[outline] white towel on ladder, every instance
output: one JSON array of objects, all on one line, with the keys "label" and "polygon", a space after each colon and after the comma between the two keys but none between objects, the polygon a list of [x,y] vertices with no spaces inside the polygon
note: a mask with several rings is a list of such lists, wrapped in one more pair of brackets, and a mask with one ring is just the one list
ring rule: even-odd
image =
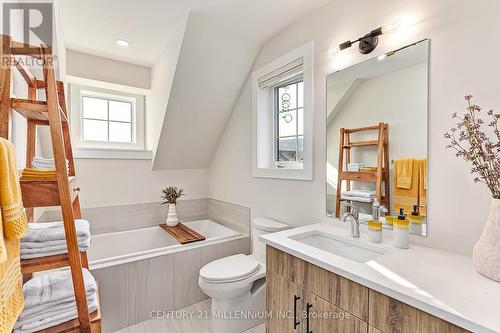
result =
[{"label": "white towel on ladder", "polygon": [[[19,317],[15,327],[14,332],[19,333],[26,333],[57,325],[61,323],[77,317],[77,312],[72,280],[70,270],[53,271],[43,275],[37,276],[25,283],[23,288],[25,300],[25,308]],[[97,309],[97,287],[95,279],[87,269],[83,269],[84,284],[86,289],[86,295],[90,313]]]}]

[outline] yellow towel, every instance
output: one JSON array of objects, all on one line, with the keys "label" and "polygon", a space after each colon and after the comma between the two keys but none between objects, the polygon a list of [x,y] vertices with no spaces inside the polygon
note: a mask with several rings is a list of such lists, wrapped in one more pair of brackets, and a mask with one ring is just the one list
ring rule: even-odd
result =
[{"label": "yellow towel", "polygon": [[[414,159],[403,159],[405,160],[395,160],[394,183],[394,212],[398,213],[401,207],[408,214],[413,211],[413,206],[418,205],[419,193],[419,169],[417,163]],[[406,164],[405,169],[413,171],[407,178],[411,179],[411,184],[410,182],[409,188],[405,188],[398,186],[398,179],[399,175],[397,169],[401,161]],[[410,160],[411,163],[407,161]]]},{"label": "yellow towel", "polygon": [[[6,239],[20,238],[28,231],[28,224],[27,219],[22,202],[21,192],[17,172],[14,147],[10,142],[0,137],[0,204],[1,214],[3,221],[3,231]],[[0,253],[0,263],[2,256]]]},{"label": "yellow towel", "polygon": [[7,240],[3,238],[2,234],[2,242],[6,250],[7,258],[4,262],[0,264],[0,332],[11,332],[16,321],[24,307],[24,302],[22,278],[20,263],[20,240],[16,238]]},{"label": "yellow towel", "polygon": [[56,172],[56,170],[54,169],[41,169],[29,168],[25,168],[24,170],[23,168],[23,173],[38,174],[55,174]]},{"label": "yellow towel", "polygon": [[427,198],[426,194],[427,190],[427,159],[422,159],[417,161],[419,168],[419,211],[421,216],[427,216]]},{"label": "yellow towel", "polygon": [[408,158],[404,159],[400,159],[395,161],[394,165],[395,181],[396,187],[404,189],[410,189],[412,185],[413,177],[413,171],[414,159]]},{"label": "yellow towel", "polygon": [[56,170],[54,169],[42,169],[24,168],[21,175],[21,180],[55,180],[56,178]]},{"label": "yellow towel", "polygon": [[13,145],[5,139],[0,138],[0,246],[0,332],[10,332],[14,325],[24,306],[24,301],[21,268],[20,267],[20,238],[24,235],[27,230],[27,220],[21,200],[21,196],[19,182],[17,178],[17,172]]}]

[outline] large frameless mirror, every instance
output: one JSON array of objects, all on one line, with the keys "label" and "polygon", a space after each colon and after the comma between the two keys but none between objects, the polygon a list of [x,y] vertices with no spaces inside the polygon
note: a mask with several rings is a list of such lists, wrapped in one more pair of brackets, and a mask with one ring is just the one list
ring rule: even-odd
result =
[{"label": "large frameless mirror", "polygon": [[418,223],[410,223],[410,233],[426,235],[428,206],[427,199],[427,131],[428,109],[428,70],[429,40],[423,40],[336,72],[327,76],[327,204],[327,216],[338,217],[355,209],[359,214],[360,223],[375,219],[381,221],[385,227],[391,228],[394,220],[403,214],[407,218]]}]

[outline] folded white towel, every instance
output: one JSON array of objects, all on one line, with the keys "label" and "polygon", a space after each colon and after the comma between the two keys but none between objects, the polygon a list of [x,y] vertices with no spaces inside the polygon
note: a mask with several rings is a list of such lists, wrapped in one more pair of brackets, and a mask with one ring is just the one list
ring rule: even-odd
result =
[{"label": "folded white towel", "polygon": [[[47,159],[40,157],[35,157],[32,162],[31,164],[32,168],[46,170],[50,170],[55,169],[55,163],[54,159]],[[69,162],[70,161],[66,160],[66,166],[69,170]]]},{"label": "folded white towel", "polygon": [[[68,253],[66,241],[64,244],[56,245],[35,247],[29,248],[21,248],[20,251],[21,259],[28,259],[49,256],[58,254]],[[87,251],[90,245],[90,238],[87,238],[82,241],[78,243],[79,249],[81,253]],[[40,242],[36,244],[44,245],[44,242]]]},{"label": "folded white towel", "polygon": [[373,198],[358,197],[350,196],[344,196],[344,194],[341,198],[344,200],[349,200],[359,202],[369,203],[372,202]]},{"label": "folded white towel", "polygon": [[[29,316],[20,317],[15,325],[14,332],[19,333],[28,333],[37,331],[60,324],[78,317],[78,315],[75,301],[71,301],[67,302],[61,303],[57,305],[48,307],[44,310],[36,312],[32,312]],[[87,297],[87,303],[89,312],[91,313],[97,310],[97,295],[95,291],[90,297]]]},{"label": "folded white towel", "polygon": [[[43,315],[55,310],[59,311],[66,310],[70,310],[75,307],[75,300],[71,300],[67,301],[63,300],[57,302],[40,305],[34,307],[30,309],[24,309],[23,311],[17,320],[18,324],[22,324],[33,320],[33,318],[40,317]],[[87,307],[92,303],[97,302],[97,294],[95,291],[91,293],[87,293]],[[67,277],[70,279],[72,277]]]},{"label": "folded white towel", "polygon": [[[50,159],[37,156],[35,157],[34,157],[32,161],[37,163],[50,164],[54,164],[55,162],[55,160],[54,159]],[[69,164],[69,162],[66,158],[66,163]]]},{"label": "folded white towel", "polygon": [[[70,270],[63,270],[61,271],[51,271],[46,274],[36,276],[24,284],[23,289],[25,301],[25,306],[23,313],[28,310],[37,307],[56,304],[63,302],[71,301],[75,301],[72,279]],[[83,274],[87,297],[96,292],[97,288],[96,282],[93,276],[87,269],[83,268]]]},{"label": "folded white towel", "polygon": [[[20,248],[23,249],[43,248],[52,246],[65,245],[66,243],[66,239],[63,239],[59,240],[55,240],[39,242],[23,241],[20,244]],[[86,241],[89,237],[77,237],[77,240],[79,244]]]},{"label": "folded white towel", "polygon": [[[26,241],[29,242],[41,242],[57,240],[65,240],[64,223],[61,221],[57,222],[37,223],[29,223],[29,229],[25,236],[21,240],[21,244]],[[89,222],[85,220],[81,219],[77,219],[75,222],[76,233],[78,238],[90,238],[90,231]]]},{"label": "folded white towel", "polygon": [[376,197],[376,193],[375,191],[365,190],[352,190],[348,191],[342,191],[342,196],[358,197],[369,198],[374,198]]}]

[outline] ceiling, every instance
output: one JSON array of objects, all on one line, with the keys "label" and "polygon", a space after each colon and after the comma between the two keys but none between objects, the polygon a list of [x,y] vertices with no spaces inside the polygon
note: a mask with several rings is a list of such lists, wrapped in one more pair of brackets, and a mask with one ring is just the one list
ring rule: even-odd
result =
[{"label": "ceiling", "polygon": [[[251,43],[261,43],[268,39],[289,24],[310,12],[330,2],[330,0],[203,0],[97,0],[63,0],[61,4],[61,15],[64,38],[68,48],[96,55],[147,66],[154,64],[166,46],[171,33],[176,31],[177,24],[188,12],[199,12],[211,20],[212,24],[237,32],[244,39]],[[130,42],[130,48],[121,48],[115,44],[115,39],[124,39]]]}]

